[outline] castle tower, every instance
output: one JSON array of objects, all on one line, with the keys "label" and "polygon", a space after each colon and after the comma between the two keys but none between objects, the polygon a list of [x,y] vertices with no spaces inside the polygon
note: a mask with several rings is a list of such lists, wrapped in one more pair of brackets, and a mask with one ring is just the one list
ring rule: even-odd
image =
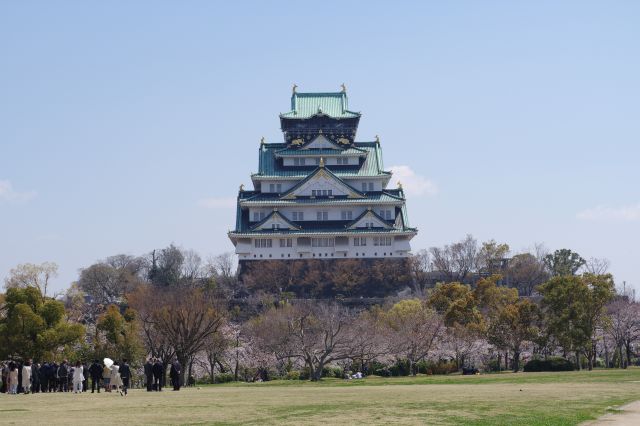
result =
[{"label": "castle tower", "polygon": [[254,190],[245,190],[241,185],[237,205],[236,229],[228,233],[240,262],[256,260],[335,259],[355,258],[364,259],[405,258],[410,253],[410,241],[417,233],[417,229],[409,226],[403,188],[387,188],[392,173],[384,170],[380,140],[355,142],[356,134],[361,114],[349,110],[346,90],[334,93],[298,93],[295,85],[291,100],[291,111],[279,115],[285,141],[278,143],[267,143],[262,139],[259,149],[259,171],[251,176]]}]

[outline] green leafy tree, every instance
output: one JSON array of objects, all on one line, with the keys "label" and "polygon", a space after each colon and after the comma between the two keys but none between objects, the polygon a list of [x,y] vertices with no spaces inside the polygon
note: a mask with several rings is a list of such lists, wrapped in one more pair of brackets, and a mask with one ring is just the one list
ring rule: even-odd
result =
[{"label": "green leafy tree", "polygon": [[513,371],[518,373],[520,364],[520,356],[523,343],[534,339],[539,335],[538,320],[538,308],[536,304],[526,299],[522,299],[508,304],[501,307],[492,318],[489,326],[487,335],[489,343],[501,349],[511,351],[513,355]]},{"label": "green leafy tree", "polygon": [[27,358],[42,359],[46,357],[53,357],[64,347],[78,344],[84,334],[84,329],[82,325],[67,322],[63,303],[43,296],[39,288],[34,286],[30,286],[23,288],[14,287],[8,288],[0,316],[0,359],[12,355]]},{"label": "green leafy tree", "polygon": [[585,274],[581,276],[556,276],[538,288],[543,297],[542,305],[548,332],[556,338],[565,351],[575,353],[577,365],[581,369],[580,355],[584,354],[589,362],[589,369],[593,368],[595,358],[596,336],[596,330],[606,317],[605,305],[615,296],[615,286],[611,274],[603,275]]},{"label": "green leafy tree", "polygon": [[96,326],[96,331],[103,334],[96,339],[96,355],[100,358],[107,356],[118,359],[128,358],[133,364],[137,364],[143,355],[143,348],[140,340],[138,326],[135,313],[132,309],[127,309],[123,315],[118,307],[114,305],[110,305],[105,312],[98,320]]},{"label": "green leafy tree", "polygon": [[564,276],[575,275],[581,267],[585,265],[586,261],[579,254],[567,249],[560,249],[551,254],[546,255],[543,259],[545,264],[552,276]]}]

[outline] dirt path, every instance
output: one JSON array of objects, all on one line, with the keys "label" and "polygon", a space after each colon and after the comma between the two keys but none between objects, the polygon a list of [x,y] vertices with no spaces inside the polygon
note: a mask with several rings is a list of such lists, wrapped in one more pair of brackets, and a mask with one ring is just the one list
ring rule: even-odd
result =
[{"label": "dirt path", "polygon": [[640,425],[640,401],[635,401],[620,408],[620,413],[611,413],[607,414],[595,421],[585,423],[584,426],[635,426]]}]

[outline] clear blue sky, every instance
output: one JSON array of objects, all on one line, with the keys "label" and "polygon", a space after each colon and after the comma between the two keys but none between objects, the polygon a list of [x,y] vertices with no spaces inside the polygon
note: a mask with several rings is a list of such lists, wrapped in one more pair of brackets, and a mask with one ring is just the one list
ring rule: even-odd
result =
[{"label": "clear blue sky", "polygon": [[386,166],[398,166],[410,194],[408,204],[411,222],[421,230],[413,245],[415,250],[454,241],[470,232],[480,240],[493,239],[510,243],[514,252],[542,242],[550,249],[569,247],[585,257],[607,257],[617,280],[640,287],[639,255],[640,223],[640,1],[427,2],[299,2],[127,1],[4,1],[0,3],[0,281],[16,263],[54,261],[61,266],[55,289],[65,289],[80,269],[105,256],[121,253],[139,254],[174,243],[209,256],[233,249],[225,233],[234,225],[233,199],[240,183],[250,186],[249,174],[257,169],[257,149],[262,135],[269,141],[281,141],[278,113],[288,110],[292,83],[298,83],[300,91],[332,91],[347,83],[351,109],[362,112],[359,140],[381,136]]}]

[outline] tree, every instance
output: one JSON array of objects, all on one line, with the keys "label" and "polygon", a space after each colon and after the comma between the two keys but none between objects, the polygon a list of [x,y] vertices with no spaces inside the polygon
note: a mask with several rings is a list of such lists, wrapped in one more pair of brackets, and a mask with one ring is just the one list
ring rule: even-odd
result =
[{"label": "tree", "polygon": [[295,305],[287,304],[279,308],[272,308],[254,321],[252,325],[254,339],[256,343],[276,356],[280,360],[293,358],[302,361],[309,370],[311,381],[317,381],[321,379],[324,366],[332,362],[351,358],[354,352],[349,337],[349,327],[353,319],[352,315],[347,309],[336,304],[313,303],[300,303]]},{"label": "tree", "polygon": [[107,309],[98,319],[96,326],[96,330],[104,333],[104,345],[96,338],[96,352],[100,354],[98,358],[105,356],[109,356],[119,359],[127,358],[133,365],[140,365],[140,360],[143,355],[142,345],[139,338],[139,332],[136,320],[136,313],[131,309],[127,309],[123,315],[118,307],[114,305],[110,305]]},{"label": "tree", "polygon": [[506,281],[509,286],[517,288],[521,296],[531,296],[536,286],[543,283],[550,277],[546,269],[544,263],[531,253],[521,253],[512,257],[509,262],[505,274]]},{"label": "tree", "polygon": [[411,281],[412,289],[415,295],[421,298],[426,296],[426,292],[431,283],[430,274],[432,271],[432,264],[429,252],[426,250],[420,250],[409,258],[409,264],[408,264],[411,277]]},{"label": "tree", "polygon": [[465,239],[450,245],[446,245],[442,248],[436,247],[431,247],[429,251],[431,255],[433,269],[443,274],[447,282],[462,282],[468,277],[469,273],[475,270],[477,265],[478,248],[477,242],[471,235],[467,235]]},{"label": "tree", "polygon": [[610,264],[609,260],[604,258],[594,258],[592,257],[584,263],[584,271],[591,274],[598,275],[602,275],[607,273],[609,268]]},{"label": "tree", "polygon": [[578,271],[586,262],[579,254],[567,249],[556,250],[553,254],[548,254],[542,259],[552,276],[558,276],[575,275]]},{"label": "tree", "polygon": [[445,323],[449,328],[455,325],[468,326],[478,329],[482,329],[484,322],[477,305],[474,293],[469,285],[454,282],[452,283],[444,283],[438,284],[430,295],[428,302],[429,306],[433,307],[438,313],[442,315]]},{"label": "tree", "polygon": [[44,299],[47,295],[50,280],[58,276],[58,264],[51,262],[45,262],[39,265],[29,263],[21,264],[10,270],[8,278],[5,278],[5,286],[7,289],[12,288],[21,288],[34,287],[38,289]]},{"label": "tree", "polygon": [[542,302],[543,311],[549,333],[554,336],[565,350],[576,354],[576,362],[581,369],[580,354],[587,356],[589,369],[592,369],[595,360],[596,332],[606,315],[605,307],[615,294],[615,286],[611,275],[601,275],[585,274],[581,276],[564,275],[556,276],[538,288],[543,297]]},{"label": "tree", "polygon": [[214,298],[210,292],[195,288],[185,289],[166,289],[162,291],[156,290],[153,295],[159,302],[155,310],[151,315],[151,319],[160,333],[164,334],[174,349],[176,357],[183,367],[181,373],[181,380],[184,384],[184,377],[187,366],[196,354],[203,349],[208,338],[215,333],[224,322],[224,312],[218,300]]},{"label": "tree", "polygon": [[391,351],[406,358],[409,362],[411,374],[415,376],[417,372],[415,366],[417,362],[426,358],[434,347],[436,341],[444,330],[444,323],[440,315],[423,301],[418,299],[408,299],[397,303],[385,314],[384,319],[389,331],[388,335],[388,342]]},{"label": "tree", "polygon": [[488,342],[499,348],[511,351],[513,355],[513,371],[518,373],[521,350],[523,343],[534,339],[538,334],[539,330],[537,325],[538,317],[538,310],[537,305],[526,299],[521,299],[514,303],[510,303],[500,308],[491,321],[488,330]]},{"label": "tree", "polygon": [[478,269],[482,272],[489,274],[497,274],[502,273],[505,264],[506,258],[510,250],[509,245],[505,243],[501,244],[492,239],[492,240],[483,243],[478,253],[477,259]]},{"label": "tree", "polygon": [[84,333],[84,327],[79,324],[68,323],[65,319],[65,310],[62,302],[43,297],[38,287],[29,286],[25,288],[10,287],[6,292],[5,299],[0,316],[0,358],[5,359],[9,356],[16,355],[24,359],[33,358],[53,357],[67,345],[78,344]]},{"label": "tree", "polygon": [[185,260],[185,255],[179,248],[172,244],[170,246],[159,251],[155,250],[151,253],[151,257],[150,261],[151,265],[148,272],[148,277],[152,284],[161,287],[165,287],[178,286],[181,282],[183,267]]},{"label": "tree", "polygon": [[615,350],[617,351],[618,365],[621,367],[625,367],[631,364],[632,350],[632,345],[640,339],[640,305],[636,302],[626,297],[618,297],[607,306],[607,312],[610,320],[606,327],[608,334],[612,339],[615,344]]}]

